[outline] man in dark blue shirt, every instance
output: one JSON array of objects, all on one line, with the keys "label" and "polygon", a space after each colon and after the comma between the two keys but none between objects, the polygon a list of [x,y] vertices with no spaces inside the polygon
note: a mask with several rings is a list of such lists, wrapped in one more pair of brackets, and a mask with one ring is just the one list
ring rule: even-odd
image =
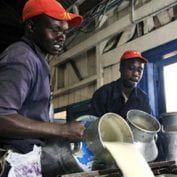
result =
[{"label": "man in dark blue shirt", "polygon": [[[62,49],[65,41],[65,33],[68,29],[69,25],[78,26],[83,22],[83,17],[76,14],[70,13],[65,10],[57,0],[28,0],[23,9],[22,18],[25,28],[25,35],[17,42],[9,46],[0,56],[0,147],[2,148],[15,150],[20,153],[27,153],[33,150],[34,145],[46,147],[46,141],[49,139],[57,139],[57,143],[61,141],[64,145],[63,139],[75,141],[82,140],[83,138],[85,127],[83,123],[74,121],[70,123],[62,124],[49,122],[50,87],[50,68],[47,61],[48,59],[48,54],[54,55],[58,55]],[[45,157],[41,161],[45,160],[54,164],[53,161],[49,160]],[[56,169],[60,170],[59,167],[63,169],[57,161],[58,165]],[[58,157],[58,155],[54,148],[54,156]],[[47,170],[47,168],[43,168],[43,170]],[[51,152],[47,154],[52,154]]]},{"label": "man in dark blue shirt", "polygon": [[136,87],[138,83],[141,79],[143,74],[144,67],[144,63],[145,64],[149,62],[138,52],[133,50],[129,50],[125,52],[124,53],[120,59],[120,68],[119,70],[121,75],[119,79],[103,86],[96,91],[93,96],[92,101],[91,110],[93,115],[100,117],[104,114],[108,112],[111,112],[116,113],[120,115],[124,118],[126,119],[126,115],[129,110],[132,109],[136,109],[144,111],[148,113],[151,113],[151,108],[149,104],[149,100],[147,96],[141,89]]},{"label": "man in dark blue shirt", "polygon": [[69,124],[57,124],[49,122],[50,87],[50,69],[47,60],[48,54],[57,55],[62,49],[65,39],[65,33],[68,29],[69,25],[78,26],[82,23],[82,17],[78,15],[67,12],[57,0],[28,0],[23,9],[22,17],[25,27],[25,35],[17,42],[9,46],[0,56],[0,122],[1,120],[0,129],[0,140],[9,138],[6,143],[22,153],[26,153],[32,150],[34,144],[41,145],[40,140],[47,137],[50,138],[57,137],[71,139],[81,139],[85,130],[84,125],[78,122],[73,122]]}]

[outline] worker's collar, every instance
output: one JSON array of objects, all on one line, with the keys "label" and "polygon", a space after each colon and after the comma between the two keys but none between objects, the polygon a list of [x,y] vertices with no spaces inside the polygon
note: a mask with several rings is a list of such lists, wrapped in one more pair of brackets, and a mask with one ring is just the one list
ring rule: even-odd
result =
[{"label": "worker's collar", "polygon": [[[116,82],[116,91],[113,92],[113,99],[116,99],[121,96],[123,97],[122,92],[121,85],[121,81],[119,78]],[[131,91],[130,96],[133,97],[137,97],[137,88],[135,88]]]},{"label": "worker's collar", "polygon": [[37,54],[38,55],[42,56],[41,57],[46,59],[47,55],[47,54],[42,51],[35,43],[26,37],[25,36],[21,38],[21,42],[22,41],[28,44]]},{"label": "worker's collar", "polygon": [[42,51],[36,44],[29,39],[25,37],[23,37],[19,40],[22,41],[31,47],[31,48],[41,61],[43,65],[44,69],[45,67],[44,72],[44,76],[47,75],[51,76],[50,75],[50,72],[49,65],[46,59],[46,54],[43,52]]}]

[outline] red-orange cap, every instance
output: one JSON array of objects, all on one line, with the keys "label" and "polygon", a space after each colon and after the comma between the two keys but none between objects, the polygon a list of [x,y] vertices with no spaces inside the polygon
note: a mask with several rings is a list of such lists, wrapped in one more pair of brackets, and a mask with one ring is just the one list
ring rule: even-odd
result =
[{"label": "red-orange cap", "polygon": [[28,0],[25,5],[23,9],[22,16],[22,18],[23,22],[31,18],[32,17],[43,14],[48,15],[48,16],[58,20],[65,21],[67,21],[70,25],[75,26],[80,26],[83,21],[83,17],[79,15],[72,13],[67,12],[60,3],[56,0]]},{"label": "red-orange cap", "polygon": [[124,52],[120,59],[120,61],[123,61],[137,58],[141,59],[143,63],[148,63],[148,60],[143,57],[140,52],[133,50],[128,50]]}]

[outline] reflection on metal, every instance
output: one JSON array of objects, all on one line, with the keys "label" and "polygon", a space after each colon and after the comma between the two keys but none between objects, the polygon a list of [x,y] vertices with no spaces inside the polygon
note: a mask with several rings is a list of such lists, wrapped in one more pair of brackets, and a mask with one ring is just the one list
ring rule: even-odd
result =
[{"label": "reflection on metal", "polygon": [[158,154],[158,149],[156,143],[157,138],[157,134],[160,130],[161,126],[159,122],[156,118],[149,114],[145,112],[138,110],[133,109],[127,112],[127,120],[132,130],[134,137],[135,144],[142,154],[148,163],[149,162],[153,161],[157,158]]}]

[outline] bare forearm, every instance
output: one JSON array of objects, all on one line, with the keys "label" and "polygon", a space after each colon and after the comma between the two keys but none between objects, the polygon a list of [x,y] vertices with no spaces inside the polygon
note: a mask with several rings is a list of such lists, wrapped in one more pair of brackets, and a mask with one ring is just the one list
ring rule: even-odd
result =
[{"label": "bare forearm", "polygon": [[5,137],[18,138],[32,138],[51,137],[57,137],[70,138],[71,134],[72,134],[69,129],[69,125],[67,124],[60,124],[45,122],[33,120],[30,119],[18,114],[14,114],[16,115],[5,116],[1,116],[0,119],[0,134]]},{"label": "bare forearm", "polygon": [[20,137],[20,139],[23,135],[24,139],[26,137],[38,137],[51,136],[57,134],[56,132],[55,134],[56,128],[53,127],[56,125],[52,125],[52,124],[39,121],[32,120],[24,117],[18,114],[14,114],[16,115],[5,116],[1,117],[0,120],[1,121],[0,126],[0,131],[1,135],[5,136],[16,137]]}]

